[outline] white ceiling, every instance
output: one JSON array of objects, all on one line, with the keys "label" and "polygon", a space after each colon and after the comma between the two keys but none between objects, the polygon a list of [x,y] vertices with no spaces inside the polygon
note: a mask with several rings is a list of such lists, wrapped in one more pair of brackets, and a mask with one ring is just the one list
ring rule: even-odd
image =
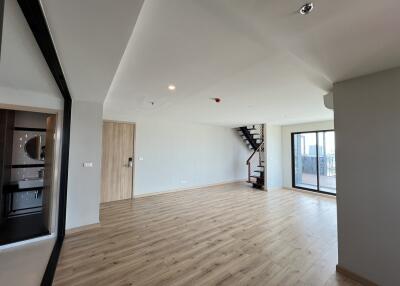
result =
[{"label": "white ceiling", "polygon": [[72,97],[79,100],[103,102],[105,98],[126,47],[144,0],[41,0],[42,4],[64,73]]},{"label": "white ceiling", "polygon": [[[233,125],[254,122],[265,122],[281,124],[333,118],[333,113],[323,107],[323,97],[331,88],[333,82],[400,65],[400,39],[398,35],[400,4],[399,0],[382,0],[378,2],[370,0],[316,0],[314,12],[307,16],[301,16],[295,12],[305,1],[293,0],[199,0],[146,0],[106,100],[104,110],[106,118],[133,121],[148,117],[176,119],[216,124]],[[177,86],[176,92],[168,92],[167,87],[171,82]],[[222,101],[219,105],[210,101],[211,97],[220,97]]]},{"label": "white ceiling", "polygon": [[[3,103],[12,102],[6,98],[12,99],[16,102],[24,103],[27,99],[25,97],[35,98],[39,102],[49,101],[52,103],[45,107],[53,107],[59,105],[60,99],[60,94],[53,78],[29,27],[16,1],[5,1],[2,45],[1,50],[0,73],[1,98]],[[31,101],[32,106],[36,103]]]},{"label": "white ceiling", "polygon": [[[300,16],[296,11],[306,0],[144,0],[98,0],[41,0],[73,99],[103,102],[105,98],[104,115],[107,119],[134,121],[148,118],[171,119],[226,125],[238,125],[248,123],[271,123],[282,124],[331,119],[334,113],[323,106],[323,96],[332,88],[332,83],[400,65],[400,40],[398,36],[400,0],[386,0],[314,0],[315,10],[309,16]],[[2,55],[0,67],[0,85],[58,96],[58,91],[18,7],[15,0],[7,0]],[[166,87],[171,83],[177,85],[177,90],[171,93]],[[212,101],[212,97],[220,97],[222,102],[217,104]]]}]

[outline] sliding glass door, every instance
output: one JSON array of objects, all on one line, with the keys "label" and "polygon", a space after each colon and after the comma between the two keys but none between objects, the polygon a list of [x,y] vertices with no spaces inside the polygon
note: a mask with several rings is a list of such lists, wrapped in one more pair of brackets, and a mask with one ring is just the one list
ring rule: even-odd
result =
[{"label": "sliding glass door", "polygon": [[336,193],[336,176],[335,153],[335,135],[334,131],[326,131],[322,132],[318,132],[318,142],[320,147],[318,155],[319,175],[319,190],[325,192],[332,193]]},{"label": "sliding glass door", "polygon": [[318,190],[318,179],[316,159],[316,139],[315,133],[303,133],[301,134],[295,134],[294,137],[294,170],[295,186],[309,189]]},{"label": "sliding glass door", "polygon": [[335,153],[335,134],[333,130],[326,131],[318,131],[298,133],[292,133],[292,183],[293,187],[330,194],[336,194],[336,176]]}]

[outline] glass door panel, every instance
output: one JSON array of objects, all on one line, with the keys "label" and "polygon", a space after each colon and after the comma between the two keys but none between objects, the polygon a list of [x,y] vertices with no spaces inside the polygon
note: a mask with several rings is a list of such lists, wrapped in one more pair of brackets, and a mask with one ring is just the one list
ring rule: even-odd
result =
[{"label": "glass door panel", "polygon": [[294,172],[294,186],[297,187],[318,190],[317,153],[317,140],[316,133],[301,133],[299,134],[294,134],[293,140]]},{"label": "glass door panel", "polygon": [[319,154],[318,158],[319,172],[319,191],[326,192],[336,194],[336,175],[335,152],[335,135],[334,131],[324,131],[322,132],[318,132],[318,147]]},{"label": "glass door panel", "polygon": [[293,173],[293,187],[316,191],[331,194],[336,194],[336,175],[335,152],[335,131],[314,131],[316,132],[293,133],[292,136]]}]

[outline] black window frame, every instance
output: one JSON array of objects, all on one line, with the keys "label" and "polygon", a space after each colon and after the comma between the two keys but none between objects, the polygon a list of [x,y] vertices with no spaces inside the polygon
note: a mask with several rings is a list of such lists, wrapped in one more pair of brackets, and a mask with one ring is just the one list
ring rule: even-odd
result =
[{"label": "black window frame", "polygon": [[[319,161],[319,149],[318,151],[319,142],[318,133],[323,132],[335,132],[335,130],[333,129],[324,129],[322,130],[304,131],[292,132],[291,135],[291,159],[292,181],[292,188],[304,190],[313,192],[318,193],[334,196],[336,197],[336,193],[332,193],[320,190],[320,186]],[[316,135],[316,153],[317,161],[316,159],[317,169],[317,189],[307,188],[299,186],[296,186],[295,177],[295,162],[294,139],[295,135],[302,134],[308,134],[311,133],[315,133]],[[335,135],[336,137],[336,132]]]}]

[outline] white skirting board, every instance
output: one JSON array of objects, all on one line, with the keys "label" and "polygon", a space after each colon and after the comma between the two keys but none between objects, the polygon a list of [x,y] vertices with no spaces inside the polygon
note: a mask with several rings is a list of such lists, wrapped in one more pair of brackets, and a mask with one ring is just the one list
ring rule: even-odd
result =
[{"label": "white skirting board", "polygon": [[150,196],[159,195],[163,194],[176,192],[193,190],[197,189],[204,188],[219,186],[228,184],[241,183],[246,182],[246,179],[241,179],[243,180],[235,180],[220,182],[221,183],[210,184],[197,186],[186,188],[182,188],[170,190],[168,190],[161,192],[157,192],[142,194],[135,195],[132,197],[137,198],[138,198]]}]

